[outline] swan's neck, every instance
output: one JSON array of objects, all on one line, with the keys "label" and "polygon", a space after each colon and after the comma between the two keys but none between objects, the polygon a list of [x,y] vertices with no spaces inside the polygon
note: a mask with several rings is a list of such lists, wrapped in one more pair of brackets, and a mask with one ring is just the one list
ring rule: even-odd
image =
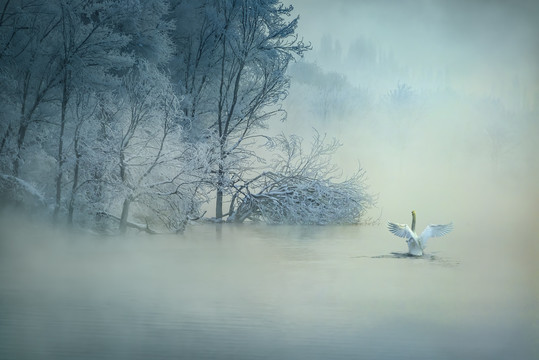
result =
[{"label": "swan's neck", "polygon": [[412,216],[413,216],[411,229],[414,233],[415,231],[416,219],[416,215],[414,211],[412,214]]}]

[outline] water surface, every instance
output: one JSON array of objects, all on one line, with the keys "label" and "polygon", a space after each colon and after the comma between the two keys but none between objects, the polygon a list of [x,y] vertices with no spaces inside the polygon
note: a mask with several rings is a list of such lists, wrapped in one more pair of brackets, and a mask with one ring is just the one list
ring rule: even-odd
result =
[{"label": "water surface", "polygon": [[182,236],[154,236],[132,235],[127,238],[100,238],[70,234],[38,225],[2,219],[0,258],[0,359],[393,359],[533,359],[537,354],[537,288],[530,256],[492,240],[508,235],[498,230],[480,236],[472,224],[456,223],[455,231],[445,237],[431,241],[427,254],[421,258],[404,257],[406,242],[393,236],[383,226],[273,227],[259,224],[191,226]]}]

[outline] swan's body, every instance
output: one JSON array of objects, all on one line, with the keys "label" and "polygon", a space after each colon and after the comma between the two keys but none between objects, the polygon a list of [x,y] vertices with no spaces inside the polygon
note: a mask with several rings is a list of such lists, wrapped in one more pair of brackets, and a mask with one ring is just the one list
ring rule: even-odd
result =
[{"label": "swan's body", "polygon": [[416,256],[423,256],[423,251],[426,247],[427,240],[431,237],[439,237],[448,234],[453,228],[453,224],[451,223],[443,225],[428,225],[418,237],[415,231],[416,215],[415,211],[412,211],[412,229],[406,224],[399,224],[388,222],[388,228],[390,232],[397,236],[407,239],[406,241],[409,249],[409,254]]}]

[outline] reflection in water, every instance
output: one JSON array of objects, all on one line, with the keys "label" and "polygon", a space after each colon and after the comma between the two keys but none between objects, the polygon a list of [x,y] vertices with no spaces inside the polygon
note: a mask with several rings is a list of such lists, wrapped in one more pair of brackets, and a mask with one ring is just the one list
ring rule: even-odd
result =
[{"label": "reflection in water", "polygon": [[[407,252],[392,252],[389,254],[380,255],[368,257],[375,259],[401,259],[423,261],[429,261],[434,263],[438,265],[449,266],[456,266],[460,263],[457,261],[443,258],[439,256],[432,254],[428,254],[424,253],[422,256],[418,256],[412,255]],[[364,257],[366,256],[358,256],[358,258]]]},{"label": "reflection in water", "polygon": [[407,244],[399,242],[381,226],[314,227],[246,225],[193,226],[182,236],[164,236],[97,239],[66,234],[27,225],[12,231],[5,230],[15,222],[2,220],[0,256],[0,359],[357,359],[478,359],[533,358],[537,330],[532,324],[537,308],[527,282],[529,269],[519,263],[520,258],[507,255],[502,258],[499,250],[468,256],[458,231],[446,241],[432,244],[433,253],[411,258],[393,250],[405,249]]}]

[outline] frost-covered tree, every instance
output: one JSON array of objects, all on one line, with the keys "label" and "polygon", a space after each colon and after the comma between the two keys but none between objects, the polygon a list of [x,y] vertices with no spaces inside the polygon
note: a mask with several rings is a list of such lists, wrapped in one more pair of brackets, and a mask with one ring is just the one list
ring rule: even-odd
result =
[{"label": "frost-covered tree", "polygon": [[128,226],[143,227],[140,222],[175,229],[180,229],[188,218],[199,216],[198,211],[209,190],[216,192],[216,218],[223,218],[223,198],[232,195],[237,202],[236,187],[246,179],[255,177],[250,171],[259,155],[256,150],[257,139],[265,137],[264,129],[270,117],[285,117],[279,103],[287,96],[289,80],[285,72],[290,62],[309,48],[296,36],[297,18],[290,18],[293,9],[277,0],[204,0],[195,2],[182,0],[50,0],[6,0],[0,4],[0,76],[1,82],[0,171],[39,188],[57,220],[65,215],[68,223],[89,223],[92,214],[101,214],[118,222],[123,232]]},{"label": "frost-covered tree", "polygon": [[169,17],[169,2],[166,0],[120,0],[119,7],[123,13],[116,18],[116,28],[119,33],[129,36],[130,40],[126,50],[131,53],[137,58],[143,59],[148,62],[157,65],[164,65],[169,61],[172,54],[173,46],[170,34],[173,30],[177,22],[176,19]]},{"label": "frost-covered tree", "polygon": [[129,64],[131,57],[121,50],[127,43],[127,37],[113,30],[114,22],[123,15],[119,1],[99,2],[89,0],[71,1],[54,0],[50,1],[7,1],[3,7],[2,20],[2,25],[0,32],[4,47],[0,61],[2,65],[2,77],[9,81],[10,86],[3,89],[2,100],[6,114],[0,151],[3,159],[2,170],[19,176],[21,166],[25,159],[31,159],[36,152],[43,152],[56,159],[55,189],[55,216],[57,216],[61,205],[64,174],[63,166],[70,154],[63,152],[67,128],[70,124],[67,114],[71,94],[77,86],[89,87],[94,86],[104,88],[110,85],[111,72],[117,71]]},{"label": "frost-covered tree", "polygon": [[338,182],[338,168],[332,163],[331,158],[340,145],[336,140],[326,142],[325,137],[316,133],[309,152],[304,149],[302,137],[294,136],[288,137],[281,135],[274,138],[272,146],[280,150],[271,170],[236,185],[236,191],[231,204],[229,221],[242,222],[247,219],[260,220],[273,224],[344,224],[357,223],[367,210],[374,205],[375,199],[368,193],[364,179],[365,173],[361,168],[351,177]]},{"label": "frost-covered tree", "polygon": [[212,112],[212,106],[216,92],[216,79],[219,74],[217,67],[220,54],[218,44],[222,30],[219,24],[217,10],[213,1],[195,1],[173,1],[170,16],[176,20],[176,26],[172,34],[174,41],[175,51],[170,64],[170,69],[178,92],[184,94],[183,111],[191,129],[191,134],[195,139],[204,134],[208,124],[201,120]]},{"label": "frost-covered tree", "polygon": [[0,37],[3,47],[0,58],[2,78],[9,86],[2,86],[3,113],[2,126],[2,138],[0,149],[4,161],[2,165],[3,171],[9,172],[18,177],[22,161],[26,137],[32,125],[39,120],[44,120],[46,113],[40,106],[52,102],[55,97],[53,93],[61,80],[57,71],[58,59],[58,40],[57,36],[60,25],[59,14],[51,9],[50,4],[44,1],[27,2],[23,1],[7,1],[2,7]]},{"label": "frost-covered tree", "polygon": [[208,149],[201,144],[194,145],[183,141],[181,122],[182,117],[181,102],[175,94],[167,76],[154,65],[147,62],[140,62],[123,80],[122,109],[113,123],[111,135],[116,148],[109,154],[112,164],[108,182],[113,184],[114,197],[120,199],[122,204],[119,218],[121,231],[125,231],[128,226],[131,206],[134,202],[139,206],[139,210],[153,220],[157,219],[169,229],[178,230],[183,226],[188,217],[198,212],[198,205],[193,201],[197,195],[197,188],[209,170]]},{"label": "frost-covered tree", "polygon": [[[69,198],[67,205],[68,212],[67,217],[68,224],[72,227],[74,220],[74,214],[79,192],[82,188],[90,182],[95,179],[91,174],[92,164],[92,158],[96,159],[92,144],[97,143],[96,138],[91,136],[92,133],[91,128],[96,125],[96,114],[98,106],[98,101],[94,93],[84,88],[78,88],[74,95],[71,108],[73,119],[75,126],[73,133],[72,150],[74,155],[67,164],[72,165],[72,181]],[[92,201],[86,201],[84,205],[87,207],[89,203],[96,203]],[[84,215],[91,213],[87,210]]]},{"label": "frost-covered tree", "polygon": [[298,18],[287,21],[286,17],[290,16],[293,8],[285,6],[279,1],[209,0],[187,8],[198,18],[193,22],[196,26],[181,40],[188,45],[176,70],[181,74],[185,74],[183,84],[191,102],[190,107],[186,112],[195,123],[195,129],[208,128],[217,135],[217,142],[219,162],[214,170],[214,182],[216,190],[216,218],[223,218],[223,195],[230,192],[231,186],[229,179],[233,178],[238,170],[230,166],[249,153],[250,140],[257,135],[257,130],[264,127],[267,119],[282,112],[278,106],[279,101],[286,96],[289,80],[285,74],[288,65],[296,55],[302,55],[308,48],[295,34]]},{"label": "frost-covered tree", "polygon": [[[196,213],[201,202],[199,186],[208,176],[203,174],[212,162],[207,160],[211,153],[205,143],[193,145],[185,142],[181,126],[183,117],[178,114],[181,95],[173,92],[166,71],[172,48],[169,33],[173,28],[175,20],[168,17],[168,2],[164,0],[139,1],[133,0],[28,1],[13,0],[2,2],[0,8],[0,76],[3,85],[0,90],[2,110],[0,149],[1,171],[29,180],[44,192],[46,200],[53,206],[55,218],[66,211],[68,224],[90,215],[118,210],[117,201],[127,199],[141,207],[153,208],[153,214],[169,227],[178,228],[172,224],[184,222],[187,214]],[[122,224],[124,228],[128,217],[127,207]]]},{"label": "frost-covered tree", "polygon": [[[79,88],[79,97],[84,90],[91,94],[93,86],[98,89],[104,86],[113,86],[117,81],[110,75],[121,70],[132,64],[131,57],[124,51],[120,51],[127,45],[129,38],[113,31],[114,20],[118,14],[119,10],[117,6],[88,0],[82,1],[68,2],[60,1],[51,2],[51,7],[55,5],[60,15],[61,25],[59,29],[60,50],[58,62],[58,71],[60,79],[60,115],[58,136],[57,159],[56,189],[54,215],[55,221],[59,213],[62,200],[62,192],[64,172],[63,166],[68,156],[73,154],[64,154],[64,135],[68,121],[67,112],[74,88]],[[77,131],[80,131],[80,122],[71,125],[74,129],[72,136],[77,137]],[[73,148],[77,157],[77,148]]]}]

